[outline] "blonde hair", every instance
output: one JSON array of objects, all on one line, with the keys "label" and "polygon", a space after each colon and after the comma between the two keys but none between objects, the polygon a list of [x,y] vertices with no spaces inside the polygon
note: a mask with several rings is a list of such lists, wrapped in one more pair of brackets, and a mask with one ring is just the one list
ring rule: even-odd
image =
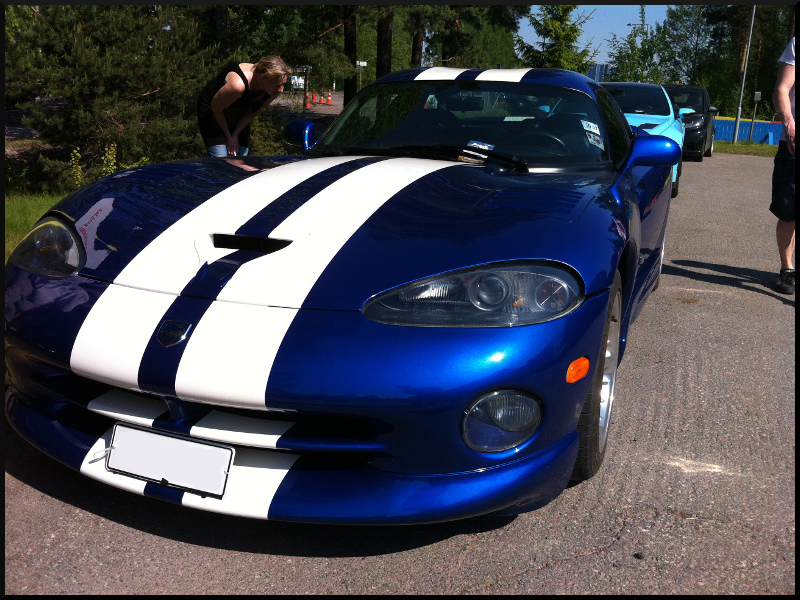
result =
[{"label": "blonde hair", "polygon": [[254,72],[267,78],[280,81],[285,75],[288,81],[292,73],[292,68],[286,65],[284,61],[279,56],[267,56],[262,58],[251,68]]}]

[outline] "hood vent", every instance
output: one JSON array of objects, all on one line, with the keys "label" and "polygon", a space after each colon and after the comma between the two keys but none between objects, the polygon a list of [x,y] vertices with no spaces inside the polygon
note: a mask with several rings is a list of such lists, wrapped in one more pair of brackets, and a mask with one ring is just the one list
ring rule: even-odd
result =
[{"label": "hood vent", "polygon": [[215,248],[223,248],[237,250],[243,250],[267,254],[276,252],[286,247],[292,243],[292,240],[286,240],[253,236],[230,234],[223,234],[217,233],[213,235],[213,244]]}]

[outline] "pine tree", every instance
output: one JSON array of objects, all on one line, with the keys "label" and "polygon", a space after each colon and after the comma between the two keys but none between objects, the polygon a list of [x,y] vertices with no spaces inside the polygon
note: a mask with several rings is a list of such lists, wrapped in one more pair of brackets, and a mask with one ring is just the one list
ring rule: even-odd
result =
[{"label": "pine tree", "polygon": [[582,31],[582,27],[591,17],[591,12],[588,16],[581,12],[573,21],[572,13],[577,9],[577,5],[540,5],[538,14],[529,16],[530,22],[539,37],[544,39],[539,44],[540,48],[525,43],[521,38],[517,37],[517,48],[524,64],[529,67],[566,69],[586,74],[593,64],[598,51],[587,48],[578,49],[578,41]]},{"label": "pine tree", "polygon": [[89,173],[101,168],[102,161],[114,144],[118,165],[165,161],[201,155],[203,150],[196,122],[196,97],[212,71],[211,48],[200,47],[197,25],[184,8],[173,6],[40,5],[27,28],[17,32],[13,47],[6,46],[6,79],[14,81],[27,98],[18,105],[30,115],[28,123],[41,132],[41,140],[62,151],[43,163],[50,169],[68,169],[70,150],[79,147]]}]

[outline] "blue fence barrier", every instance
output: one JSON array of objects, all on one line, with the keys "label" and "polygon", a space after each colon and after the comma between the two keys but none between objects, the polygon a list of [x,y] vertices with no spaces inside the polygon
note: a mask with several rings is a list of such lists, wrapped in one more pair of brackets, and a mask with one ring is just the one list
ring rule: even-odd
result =
[{"label": "blue fence barrier", "polygon": [[[750,133],[751,125],[751,120],[741,120],[739,126],[738,141],[744,141],[750,139],[755,142],[772,145],[777,145],[781,134],[782,126],[780,122],[755,121],[753,125],[753,134],[751,139]],[[735,125],[735,119],[725,118],[715,118],[716,129],[715,138],[721,141],[733,141]]]}]

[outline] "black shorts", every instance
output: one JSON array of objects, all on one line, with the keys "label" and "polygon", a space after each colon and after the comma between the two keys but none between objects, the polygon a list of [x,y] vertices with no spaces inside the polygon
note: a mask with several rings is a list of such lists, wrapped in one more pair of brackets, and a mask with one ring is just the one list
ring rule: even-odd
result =
[{"label": "black shorts", "polygon": [[785,141],[780,141],[778,152],[774,160],[774,167],[772,181],[772,198],[770,210],[780,221],[795,222],[795,156],[788,152]]}]

